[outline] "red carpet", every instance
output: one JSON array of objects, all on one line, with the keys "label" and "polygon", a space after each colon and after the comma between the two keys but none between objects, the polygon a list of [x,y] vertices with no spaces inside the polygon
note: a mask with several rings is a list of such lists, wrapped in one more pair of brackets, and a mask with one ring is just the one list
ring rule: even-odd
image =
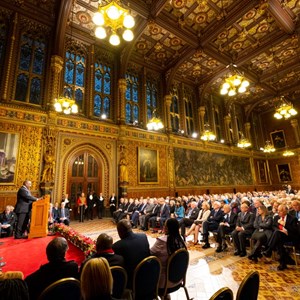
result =
[{"label": "red carpet", "polygon": [[[6,266],[2,268],[2,271],[22,271],[25,277],[33,272],[39,268],[43,264],[47,263],[46,250],[47,244],[56,236],[48,236],[43,238],[23,239],[17,240],[13,238],[4,238],[0,239],[0,242],[4,242],[0,247],[0,255],[6,263]],[[69,242],[69,249],[66,255],[66,260],[74,260],[80,265],[84,258],[83,252],[72,244]]]}]

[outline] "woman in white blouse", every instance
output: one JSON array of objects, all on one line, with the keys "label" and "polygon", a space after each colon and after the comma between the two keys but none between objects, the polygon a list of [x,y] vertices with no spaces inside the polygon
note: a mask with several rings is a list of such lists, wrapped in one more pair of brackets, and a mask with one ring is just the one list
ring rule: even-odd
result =
[{"label": "woman in white blouse", "polygon": [[209,203],[205,201],[205,202],[202,203],[202,209],[200,210],[197,218],[192,225],[188,231],[185,236],[187,237],[188,236],[194,231],[194,242],[193,240],[194,245],[198,244],[198,241],[199,231],[201,231],[202,227],[202,223],[207,220],[210,214],[210,207]]}]

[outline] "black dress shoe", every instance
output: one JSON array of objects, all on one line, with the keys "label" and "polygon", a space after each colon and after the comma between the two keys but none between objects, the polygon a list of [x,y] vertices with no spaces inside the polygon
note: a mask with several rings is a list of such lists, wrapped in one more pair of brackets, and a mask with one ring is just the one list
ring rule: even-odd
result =
[{"label": "black dress shoe", "polygon": [[234,256],[239,256],[241,254],[240,251],[236,250],[234,252]]},{"label": "black dress shoe", "polygon": [[281,271],[287,269],[287,265],[285,264],[280,264],[277,268],[277,270]]},{"label": "black dress shoe", "polygon": [[219,253],[223,251],[221,246],[219,246],[217,247],[215,252]]},{"label": "black dress shoe", "polygon": [[289,265],[296,265],[296,261],[295,263],[294,259],[292,259],[289,255],[286,259],[286,264]]},{"label": "black dress shoe", "polygon": [[262,253],[265,257],[270,258],[272,255],[272,251],[268,249],[267,250],[262,252]]},{"label": "black dress shoe", "polygon": [[228,247],[226,243],[222,245],[222,251],[226,251]]},{"label": "black dress shoe", "polygon": [[254,261],[254,262],[258,262],[258,261],[257,257],[253,254],[252,254],[248,256],[248,259]]},{"label": "black dress shoe", "polygon": [[241,257],[244,257],[248,254],[246,252],[242,252],[238,255]]},{"label": "black dress shoe", "polygon": [[210,244],[209,243],[205,243],[202,247],[203,249],[207,249],[210,248]]}]

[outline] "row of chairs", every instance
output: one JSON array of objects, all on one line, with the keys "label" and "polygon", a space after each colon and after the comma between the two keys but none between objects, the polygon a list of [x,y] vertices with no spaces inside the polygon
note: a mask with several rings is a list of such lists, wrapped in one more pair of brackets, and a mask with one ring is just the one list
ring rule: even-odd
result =
[{"label": "row of chairs", "polygon": [[[237,300],[257,300],[259,288],[259,275],[258,271],[250,271],[245,277],[241,283],[237,292],[236,299]],[[233,292],[230,288],[226,287],[224,287],[220,289],[212,296],[211,296],[209,300],[232,300],[234,299]]]},{"label": "row of chairs", "polygon": [[[158,299],[158,297],[166,297],[166,295],[174,292],[183,287],[184,289],[187,300],[191,300],[189,297],[188,291],[185,285],[186,283],[186,274],[189,263],[189,252],[185,249],[179,249],[169,257],[167,264],[166,277],[166,283],[163,289],[158,288],[161,271],[161,264],[159,259],[153,255],[146,258],[138,264],[134,272],[133,281],[133,288],[131,292],[133,300],[149,300]],[[80,300],[80,284],[79,280],[72,278],[66,278],[57,281],[46,288],[40,296],[39,300],[50,300],[54,299],[59,300],[67,299]],[[126,292],[127,278],[127,272],[121,267],[113,266],[111,270],[113,278],[113,291],[112,296],[117,299],[121,299]],[[168,288],[168,283],[172,283],[172,288]]]}]

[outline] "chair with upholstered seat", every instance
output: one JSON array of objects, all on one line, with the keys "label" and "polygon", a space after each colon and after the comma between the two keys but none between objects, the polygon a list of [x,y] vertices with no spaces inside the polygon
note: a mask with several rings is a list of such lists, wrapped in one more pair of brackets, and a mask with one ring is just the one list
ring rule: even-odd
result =
[{"label": "chair with upholstered seat", "polygon": [[[187,288],[186,287],[186,273],[188,268],[189,262],[189,254],[187,250],[182,248],[173,253],[169,258],[167,263],[166,280],[164,289],[159,289],[159,295],[166,298],[166,295],[176,291],[180,288],[184,288],[185,293],[188,300],[190,300]],[[173,287],[167,287],[171,285]]]},{"label": "chair with upholstered seat", "polygon": [[233,293],[231,289],[227,287],[223,287],[213,294],[209,299],[210,300],[233,300]]},{"label": "chair with upholstered seat", "polygon": [[245,300],[243,299],[252,300],[257,300],[259,288],[259,275],[258,271],[250,271],[245,277],[241,283],[237,292],[236,300]]},{"label": "chair with upholstered seat", "polygon": [[39,300],[54,300],[52,299],[59,300],[71,299],[74,300],[80,300],[81,298],[80,285],[80,281],[74,278],[63,278],[53,283],[46,288],[42,293],[39,298]]},{"label": "chair with upholstered seat", "polygon": [[119,266],[112,266],[114,267],[110,267],[113,279],[113,291],[112,295],[113,297],[118,299],[122,298],[123,294],[124,294],[127,283],[127,274],[124,268],[123,268]]},{"label": "chair with upholstered seat", "polygon": [[133,287],[132,292],[133,300],[149,300],[158,299],[158,285],[160,276],[161,268],[161,264],[159,259],[155,256],[149,256],[140,262],[135,269],[133,277]]}]

